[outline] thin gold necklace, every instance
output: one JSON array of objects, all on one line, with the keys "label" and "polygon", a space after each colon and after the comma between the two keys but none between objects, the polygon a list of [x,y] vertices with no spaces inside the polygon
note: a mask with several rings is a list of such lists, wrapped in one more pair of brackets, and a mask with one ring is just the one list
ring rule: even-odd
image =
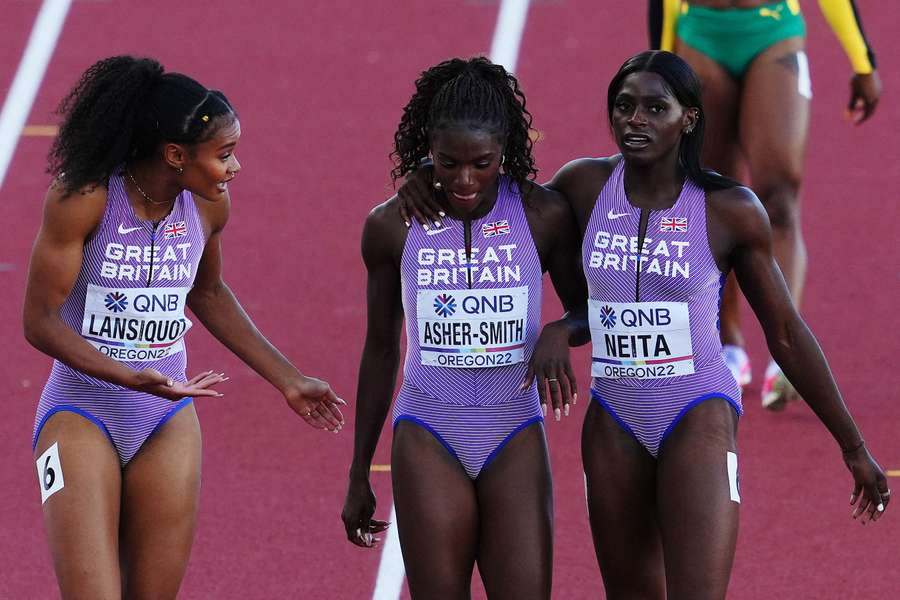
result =
[{"label": "thin gold necklace", "polygon": [[156,201],[151,198],[138,184],[128,168],[126,168],[126,173],[129,178],[134,186],[144,199],[148,202],[155,205],[161,205],[168,204],[170,201]]}]

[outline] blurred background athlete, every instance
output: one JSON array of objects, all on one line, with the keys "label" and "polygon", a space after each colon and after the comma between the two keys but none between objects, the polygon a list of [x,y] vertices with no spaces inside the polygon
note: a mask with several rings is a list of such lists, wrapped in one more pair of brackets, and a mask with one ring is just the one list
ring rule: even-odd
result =
[{"label": "blurred background athlete", "polygon": [[[801,303],[807,260],[800,224],[799,196],[809,124],[809,107],[812,91],[805,48],[805,24],[798,0],[786,0],[774,3],[757,0],[650,0],[648,13],[651,47],[676,52],[695,69],[703,84],[703,102],[708,114],[702,165],[741,180],[742,165],[746,166],[749,181],[768,213],[773,230],[774,253],[797,306]],[[864,34],[860,17],[853,0],[818,0],[819,7],[849,57],[853,70],[846,116],[858,125],[874,114],[881,90],[874,54]],[[740,329],[738,292],[732,275],[725,289],[721,314],[721,335],[725,359],[741,386],[751,381],[751,370]],[[778,365],[770,359],[762,386],[762,406],[771,410],[780,410],[797,395]]]}]

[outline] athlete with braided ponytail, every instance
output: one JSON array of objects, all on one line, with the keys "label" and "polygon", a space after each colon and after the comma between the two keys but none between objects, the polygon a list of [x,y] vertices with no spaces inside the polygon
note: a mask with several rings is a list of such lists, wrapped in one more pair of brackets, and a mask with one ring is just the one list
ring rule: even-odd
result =
[{"label": "athlete with braided ponytail", "polygon": [[290,407],[313,427],[338,431],[343,421],[338,405],[343,403],[324,381],[304,376],[260,334],[221,277],[221,232],[228,218],[230,200],[227,184],[241,169],[233,151],[241,134],[239,119],[224,95],[178,73],[166,73],[155,60],[116,56],[91,66],[59,107],[64,120],[50,155],[50,171],[55,177],[45,199],[43,222],[31,256],[24,312],[25,338],[55,361],[38,406],[33,435],[47,534],[63,598],[175,598],[186,568],[195,526],[200,478],[200,430],[191,398],[221,395],[212,388],[228,378],[209,370],[187,379],[184,336],[192,324],[184,312],[187,306],[215,337],[282,392]]},{"label": "athlete with braided ponytail", "polygon": [[[576,397],[575,379],[569,363],[568,345],[587,342],[585,281],[578,266],[578,234],[572,213],[562,197],[530,181],[535,173],[528,134],[531,118],[515,77],[483,58],[444,61],[422,73],[395,135],[395,180],[417,169],[422,160],[431,155],[434,165],[433,191],[437,205],[447,216],[439,227],[410,227],[401,220],[397,196],[376,207],[367,217],[361,247],[368,272],[368,329],[359,372],[354,456],[342,519],[350,542],[369,548],[388,523],[374,519],[375,500],[369,481],[370,463],[389,408],[399,362],[400,329],[405,315],[408,346],[402,383],[393,411],[392,481],[400,540],[412,598],[468,598],[473,567],[476,560],[489,598],[545,599],[550,597],[552,557],[552,492],[541,406],[552,402],[557,421]],[[540,329],[541,279],[548,270],[568,315]],[[542,350],[534,352],[539,336]]]}]

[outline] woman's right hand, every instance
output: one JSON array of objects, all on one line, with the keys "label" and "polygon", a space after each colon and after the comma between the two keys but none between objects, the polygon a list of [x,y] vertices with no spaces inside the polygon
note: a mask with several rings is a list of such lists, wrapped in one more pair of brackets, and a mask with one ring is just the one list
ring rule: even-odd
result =
[{"label": "woman's right hand", "polygon": [[220,397],[224,394],[210,388],[214,385],[229,380],[223,373],[216,373],[212,371],[203,372],[185,382],[176,381],[153,368],[147,368],[135,373],[135,384],[127,386],[133,389],[151,394],[174,401],[187,397],[196,397],[207,396]]},{"label": "woman's right hand", "polygon": [[400,213],[407,227],[411,227],[411,215],[427,231],[432,225],[438,228],[442,227],[442,218],[446,216],[434,197],[433,169],[432,165],[423,165],[413,172],[409,174],[404,182],[398,190],[398,204]]},{"label": "woman's right hand", "polygon": [[374,535],[386,530],[390,523],[372,518],[376,508],[376,499],[368,477],[351,477],[341,517],[345,527],[347,538],[351,543],[364,548],[373,548],[380,539]]}]

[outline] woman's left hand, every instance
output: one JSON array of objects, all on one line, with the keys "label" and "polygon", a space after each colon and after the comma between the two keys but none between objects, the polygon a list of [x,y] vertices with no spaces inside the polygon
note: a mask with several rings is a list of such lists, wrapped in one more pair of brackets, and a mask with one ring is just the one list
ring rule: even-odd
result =
[{"label": "woman's left hand", "polygon": [[311,377],[300,376],[300,379],[287,386],[283,392],[285,398],[289,406],[312,427],[338,432],[344,424],[344,419],[339,406],[346,406],[346,402],[337,396],[327,382]]},{"label": "woman's left hand", "polygon": [[569,332],[567,327],[559,322],[549,323],[543,328],[531,358],[521,389],[527,389],[536,379],[540,400],[544,414],[546,417],[548,400],[552,403],[555,419],[559,421],[562,415],[569,416],[569,404],[575,404],[577,397],[577,388],[576,379],[571,367],[569,349]]},{"label": "woman's left hand", "polygon": [[881,468],[870,454],[864,444],[852,451],[843,453],[844,460],[854,479],[855,484],[851,497],[851,505],[856,505],[851,515],[854,519],[859,518],[863,525],[867,520],[876,521],[882,516],[890,501],[890,492],[885,474]]}]

